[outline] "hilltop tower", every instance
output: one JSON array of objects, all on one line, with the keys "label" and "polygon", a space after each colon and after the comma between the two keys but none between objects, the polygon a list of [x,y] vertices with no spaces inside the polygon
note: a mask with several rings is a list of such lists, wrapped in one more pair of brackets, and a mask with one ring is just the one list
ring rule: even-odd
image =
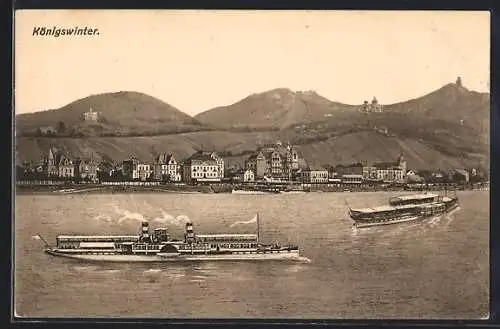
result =
[{"label": "hilltop tower", "polygon": [[382,112],[382,110],[381,106],[378,102],[377,98],[374,96],[372,100],[371,105],[370,107],[372,112]]},{"label": "hilltop tower", "polygon": [[458,78],[457,76],[456,84],[458,87],[462,87],[463,86],[462,84],[462,80],[460,76]]},{"label": "hilltop tower", "polygon": [[84,117],[85,121],[98,121],[98,112],[92,111],[94,110],[90,107],[89,111],[84,113]]},{"label": "hilltop tower", "polygon": [[370,108],[368,101],[365,100],[359,110],[362,112],[369,112]]}]

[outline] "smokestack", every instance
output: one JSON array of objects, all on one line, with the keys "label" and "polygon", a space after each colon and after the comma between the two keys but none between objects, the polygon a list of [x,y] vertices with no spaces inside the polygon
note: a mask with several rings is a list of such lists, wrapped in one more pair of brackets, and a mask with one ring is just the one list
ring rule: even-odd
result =
[{"label": "smokestack", "polygon": [[143,221],[145,222],[142,222],[142,226],[141,235],[142,239],[148,239],[149,237],[149,223],[147,221]]},{"label": "smokestack", "polygon": [[191,243],[193,243],[195,239],[193,224],[189,222],[187,223],[186,224],[186,229],[185,238],[186,242]]}]

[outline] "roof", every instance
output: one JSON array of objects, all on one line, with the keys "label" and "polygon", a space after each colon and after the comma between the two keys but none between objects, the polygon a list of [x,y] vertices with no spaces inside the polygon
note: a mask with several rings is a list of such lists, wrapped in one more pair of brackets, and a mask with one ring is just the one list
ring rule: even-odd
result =
[{"label": "roof", "polygon": [[399,167],[399,163],[395,162],[380,162],[382,163],[377,163],[373,164],[373,168],[374,167],[378,169],[388,169],[392,168]]},{"label": "roof", "polygon": [[402,196],[398,196],[391,198],[391,202],[393,200],[407,201],[408,200],[420,200],[430,198],[434,198],[439,196],[437,194],[425,193],[426,194],[407,195]]},{"label": "roof", "polygon": [[395,210],[396,208],[392,206],[388,206],[384,205],[382,206],[380,206],[368,208],[352,209],[352,211],[367,213],[379,212],[384,211],[388,211]]},{"label": "roof", "polygon": [[62,239],[82,240],[85,239],[115,239],[113,238],[120,239],[137,239],[140,237],[137,235],[132,235],[134,236],[129,235],[125,235],[121,236],[113,235],[106,236],[102,235],[98,236],[86,235],[58,235],[57,238]]},{"label": "roof", "polygon": [[418,205],[414,204],[407,205],[395,206],[384,205],[375,207],[367,208],[352,209],[352,211],[358,212],[369,213],[382,212],[391,211],[399,209],[409,209],[419,207],[424,207],[428,205],[435,205],[435,203],[430,203],[432,204],[422,204]]},{"label": "roof", "polygon": [[172,154],[170,153],[168,154],[164,153],[160,153],[162,154],[158,154],[154,159],[154,162],[158,164],[167,164],[170,160],[172,158]]},{"label": "roof", "polygon": [[311,171],[328,171],[328,170],[319,166],[310,166],[308,170]]},{"label": "roof", "polygon": [[211,240],[209,239],[225,239],[252,240],[256,240],[257,238],[257,234],[208,234],[198,235],[197,233],[196,237],[198,238]]},{"label": "roof", "polygon": [[363,167],[362,163],[355,163],[346,165],[340,164],[339,164],[335,167],[338,168],[344,168],[359,167]]},{"label": "roof", "polygon": [[463,169],[456,169],[455,171],[460,174],[464,175],[464,176],[468,175],[468,174],[467,170]]},{"label": "roof", "polygon": [[73,160],[68,157],[64,155],[61,155],[59,161],[59,165],[62,166],[69,165],[67,166],[72,166],[74,164]]},{"label": "roof", "polygon": [[206,238],[210,238],[210,237],[214,238],[229,237],[238,237],[243,238],[241,237],[250,238],[255,238],[258,236],[255,234],[235,234],[228,233],[224,234],[198,234],[195,236],[202,238],[200,237]]},{"label": "roof", "polygon": [[210,161],[217,162],[209,155],[205,154],[202,152],[196,152],[186,159],[185,158],[184,162],[189,163],[192,161]]}]

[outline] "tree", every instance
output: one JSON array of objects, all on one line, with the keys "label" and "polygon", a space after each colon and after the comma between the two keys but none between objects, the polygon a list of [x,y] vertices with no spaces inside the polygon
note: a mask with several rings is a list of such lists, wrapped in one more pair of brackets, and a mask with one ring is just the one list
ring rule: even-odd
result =
[{"label": "tree", "polygon": [[161,178],[161,181],[165,183],[167,183],[171,181],[171,177],[170,174],[163,174]]},{"label": "tree", "polygon": [[62,133],[66,132],[67,129],[65,123],[61,121],[58,121],[56,127],[56,129],[58,133]]}]

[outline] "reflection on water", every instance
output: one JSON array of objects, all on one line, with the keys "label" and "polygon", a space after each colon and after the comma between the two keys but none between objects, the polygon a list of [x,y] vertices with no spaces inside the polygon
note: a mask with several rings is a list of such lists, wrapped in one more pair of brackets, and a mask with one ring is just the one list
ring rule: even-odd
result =
[{"label": "reflection on water", "polygon": [[[283,317],[324,318],[480,318],[488,313],[489,269],[488,243],[489,239],[488,192],[461,192],[461,207],[448,215],[419,222],[355,229],[346,214],[345,203],[346,193],[317,193],[282,195],[206,195],[144,194],[19,196],[16,200],[15,301],[17,314],[26,316],[89,317],[93,316],[158,317]],[[43,242],[32,237],[39,233],[52,242],[57,234],[137,234],[140,220],[149,219],[153,227],[167,226],[171,235],[182,237],[184,220],[191,219],[198,233],[255,233],[254,225],[230,226],[237,221],[249,221],[257,212],[261,215],[261,239],[268,243],[279,242],[298,244],[303,258],[301,262],[258,261],[238,262],[231,261],[180,263],[84,263],[74,260],[54,257],[43,253]],[[347,199],[351,207],[385,203],[390,193],[349,193]]]}]

